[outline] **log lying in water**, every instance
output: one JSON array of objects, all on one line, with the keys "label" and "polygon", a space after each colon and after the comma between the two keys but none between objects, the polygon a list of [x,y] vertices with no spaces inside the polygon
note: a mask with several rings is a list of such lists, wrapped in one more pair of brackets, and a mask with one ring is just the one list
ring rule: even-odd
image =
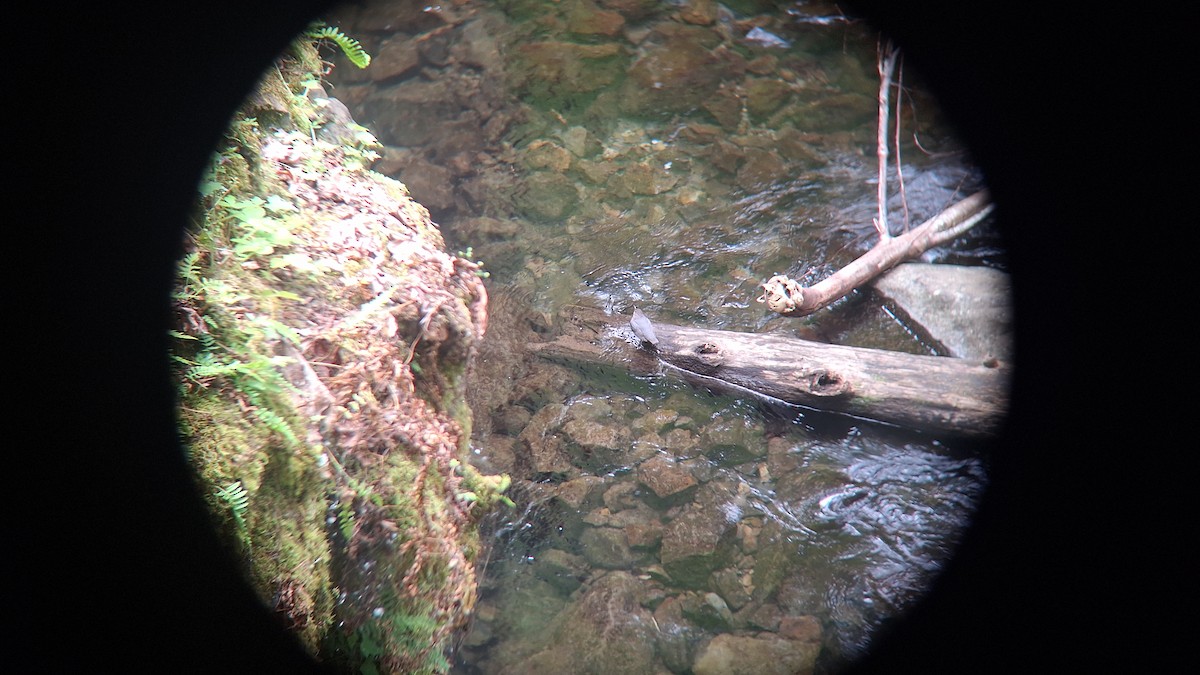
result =
[{"label": "log lying in water", "polygon": [[995,435],[1006,413],[1010,367],[994,360],[978,361],[827,344],[769,334],[758,334],[684,327],[653,321],[654,345],[629,328],[629,316],[607,315],[596,309],[573,307],[566,310],[563,334],[549,342],[531,345],[543,357],[626,366],[643,372],[660,362],[695,385],[760,396],[790,404],[865,418],[916,429],[974,437]]}]

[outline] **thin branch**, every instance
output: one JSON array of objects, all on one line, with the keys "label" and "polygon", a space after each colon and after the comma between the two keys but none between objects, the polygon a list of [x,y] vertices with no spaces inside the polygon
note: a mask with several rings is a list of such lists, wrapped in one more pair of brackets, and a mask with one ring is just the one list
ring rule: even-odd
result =
[{"label": "thin branch", "polygon": [[901,115],[903,96],[903,59],[902,54],[896,69],[897,87],[896,85],[897,99],[895,107],[895,125],[894,142],[895,146],[894,153],[898,185],[904,216],[904,232],[909,232],[910,219],[902,167],[900,138],[901,126]]},{"label": "thin branch", "polygon": [[953,240],[982,220],[994,209],[988,192],[983,190],[952,205],[941,213],[905,234],[879,242],[873,248],[832,275],[809,287],[804,287],[796,280],[783,275],[777,275],[761,285],[763,292],[757,299],[773,311],[786,316],[803,316],[815,312],[905,260],[916,258],[929,249]]},{"label": "thin branch", "polygon": [[878,206],[878,214],[874,222],[875,228],[879,233],[881,242],[886,242],[891,236],[887,220],[887,182],[889,103],[892,73],[895,68],[898,51],[889,40],[877,46],[877,67],[880,78],[880,85],[878,98],[877,145],[878,173],[877,200]]}]

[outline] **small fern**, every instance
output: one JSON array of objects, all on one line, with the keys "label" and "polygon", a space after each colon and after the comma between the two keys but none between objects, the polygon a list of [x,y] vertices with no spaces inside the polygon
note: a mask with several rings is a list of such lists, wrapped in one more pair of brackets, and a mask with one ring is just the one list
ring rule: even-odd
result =
[{"label": "small fern", "polygon": [[331,41],[338,45],[350,61],[359,68],[365,68],[369,65],[371,58],[356,39],[348,37],[337,28],[318,24],[308,30],[305,34],[308,37],[319,40],[323,39]]},{"label": "small fern", "polygon": [[340,533],[348,543],[353,537],[355,525],[355,513],[352,502],[347,499],[339,503],[338,512],[338,521]]},{"label": "small fern", "polygon": [[227,486],[216,490],[215,494],[229,505],[234,522],[240,535],[244,538],[247,532],[246,514],[249,504],[248,494],[240,481],[235,481]]}]

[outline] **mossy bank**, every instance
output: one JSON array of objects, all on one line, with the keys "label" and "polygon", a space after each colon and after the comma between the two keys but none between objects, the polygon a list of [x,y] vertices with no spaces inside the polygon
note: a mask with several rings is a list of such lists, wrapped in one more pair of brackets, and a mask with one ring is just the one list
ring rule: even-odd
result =
[{"label": "mossy bank", "polygon": [[318,47],[341,42],[314,30],[294,43],[264,75],[258,87],[236,114],[201,186],[178,277],[173,358],[177,368],[181,433],[217,526],[263,601],[318,659],[355,672],[444,672],[452,636],[468,621],[475,601],[477,562],[482,552],[475,525],[486,511],[506,500],[507,476],[482,476],[465,462],[471,423],[464,393],[475,352],[487,324],[487,297],[479,264],[449,253],[427,210],[410,198],[404,185],[369,170],[377,143],[319,83],[325,68]]}]

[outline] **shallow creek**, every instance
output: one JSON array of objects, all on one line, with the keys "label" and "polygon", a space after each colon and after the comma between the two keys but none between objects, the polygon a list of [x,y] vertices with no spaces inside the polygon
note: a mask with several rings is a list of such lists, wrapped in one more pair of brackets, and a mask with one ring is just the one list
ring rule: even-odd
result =
[{"label": "shallow creek", "polygon": [[[778,318],[756,301],[759,283],[778,272],[816,282],[874,244],[876,37],[828,3],[595,0],[428,4],[399,0],[349,10],[330,21],[361,40],[375,61],[363,72],[337,60],[331,92],[386,145],[374,170],[397,177],[428,207],[452,246],[483,262],[489,271],[490,327],[475,375],[473,450],[481,467],[513,475],[516,509],[496,516],[475,621],[454,654],[455,673],[590,672],[719,672],[716,635],[737,636],[778,663],[815,662],[816,672],[833,672],[870,645],[871,636],[918,599],[953,551],[987,482],[985,448],[855,420],[699,391],[668,376],[531,358],[523,346],[553,336],[563,307],[580,303],[628,316],[636,306],[657,322],[780,334],[855,346],[932,353],[870,293],[858,293],[807,319]],[[897,228],[917,224],[983,185],[914,73],[904,71],[900,146],[906,201],[898,199],[893,169],[889,217]],[[928,261],[1004,267],[998,238],[987,222],[958,243],[926,254]]]}]

